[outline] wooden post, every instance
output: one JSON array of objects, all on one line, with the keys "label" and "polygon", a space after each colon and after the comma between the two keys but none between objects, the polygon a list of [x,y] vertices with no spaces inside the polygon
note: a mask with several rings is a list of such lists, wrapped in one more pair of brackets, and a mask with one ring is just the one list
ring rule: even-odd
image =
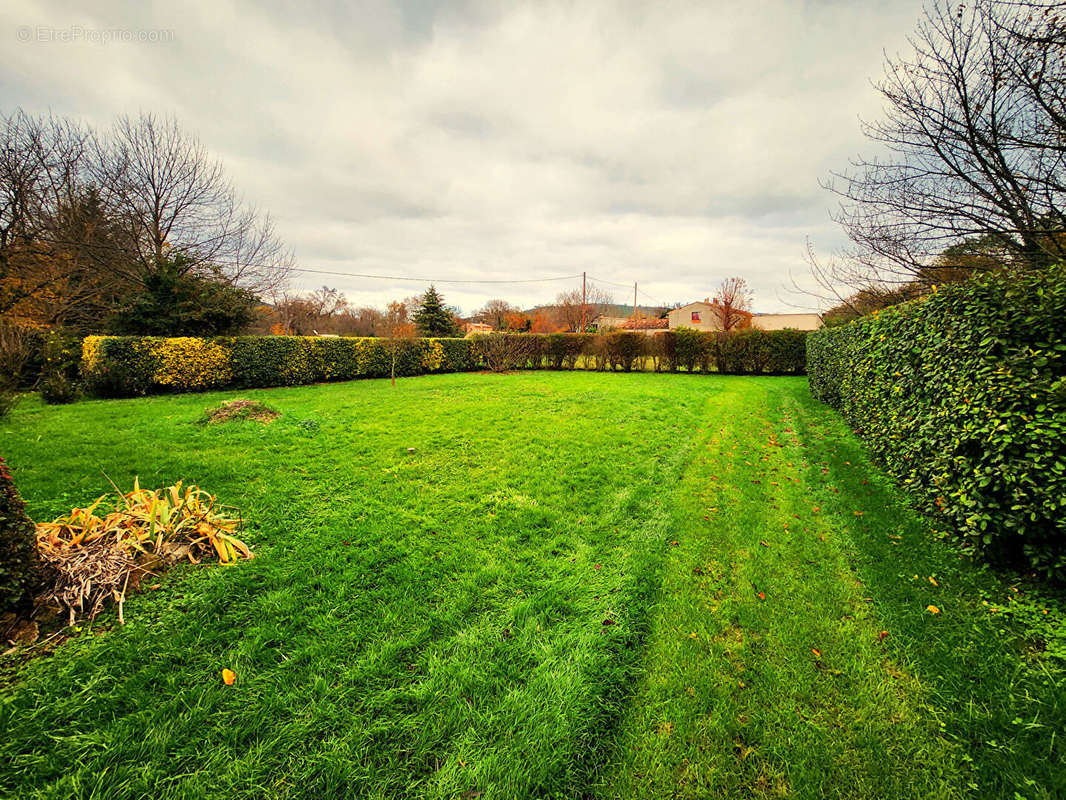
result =
[{"label": "wooden post", "polygon": [[586,313],[587,297],[586,276],[586,272],[583,271],[582,278],[582,295],[581,318],[581,324],[580,333],[584,333],[586,329]]}]

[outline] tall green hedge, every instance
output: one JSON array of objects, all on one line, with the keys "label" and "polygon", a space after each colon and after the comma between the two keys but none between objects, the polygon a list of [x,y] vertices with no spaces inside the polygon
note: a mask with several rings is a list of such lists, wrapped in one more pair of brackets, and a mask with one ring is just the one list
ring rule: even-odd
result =
[{"label": "tall green hedge", "polygon": [[[89,336],[82,343],[82,377],[87,387],[97,395],[113,397],[230,387],[239,388],[270,387],[391,375],[392,353],[390,340],[373,338],[257,336],[199,338]],[[657,370],[716,372],[742,374],[802,374],[805,363],[805,333],[794,331],[746,331],[727,335],[680,329],[648,335],[627,330],[597,334],[493,334],[465,339],[411,339],[397,342],[396,374],[402,376],[481,369],[565,369],[586,368],[627,371],[652,367]]]},{"label": "tall green hedge", "polygon": [[838,327],[819,330],[808,337],[808,373],[812,394],[839,410],[866,440],[876,456],[911,491],[921,507],[941,519],[975,549],[997,558],[1021,560],[1048,575],[1066,578],[1066,267],[1059,266],[1015,276],[989,275]]},{"label": "tall green hedge", "polygon": [[[384,339],[342,337],[246,336],[203,339],[187,337],[88,337],[83,344],[82,373],[87,386],[98,395],[115,397],[140,395],[157,392],[192,391],[223,387],[250,388],[292,385],[390,375],[392,367],[392,344]],[[396,341],[396,375],[401,376],[470,370],[476,366],[469,339],[411,339]]]}]

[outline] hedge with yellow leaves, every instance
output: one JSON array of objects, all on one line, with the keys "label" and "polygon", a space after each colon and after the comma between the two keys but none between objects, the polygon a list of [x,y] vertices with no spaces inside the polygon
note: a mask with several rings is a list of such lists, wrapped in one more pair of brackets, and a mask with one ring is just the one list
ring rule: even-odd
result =
[{"label": "hedge with yellow leaves", "polygon": [[[385,340],[375,338],[255,336],[203,338],[181,337],[113,337],[89,336],[82,343],[82,374],[88,386],[101,396],[131,396],[162,392],[199,391],[212,388],[257,388],[389,376],[393,359]],[[435,372],[469,371],[477,366],[468,339],[410,339],[399,343],[396,375],[407,376]]]},{"label": "hedge with yellow leaves", "polygon": [[991,556],[1024,561],[1044,573],[1066,579],[1066,266],[1060,265],[1022,274],[983,276],[838,327],[819,330],[807,337],[808,373],[813,395],[836,408],[869,444],[875,456],[910,490],[922,508],[944,521],[969,545]]}]

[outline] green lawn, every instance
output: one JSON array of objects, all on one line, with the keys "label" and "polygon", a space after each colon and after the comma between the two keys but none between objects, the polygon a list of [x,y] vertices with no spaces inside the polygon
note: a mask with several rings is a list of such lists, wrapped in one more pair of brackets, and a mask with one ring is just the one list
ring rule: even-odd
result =
[{"label": "green lawn", "polygon": [[[233,566],[174,569],[159,589],[130,598],[123,628],[107,613],[56,650],[23,666],[0,692],[0,796],[25,798],[526,797],[1000,797],[1049,798],[1066,794],[1066,693],[1061,662],[1042,655],[981,601],[1006,599],[1010,584],[958,555],[909,510],[836,415],[809,398],[805,379],[537,372],[508,375],[454,375],[280,389],[44,406],[28,401],[0,424],[0,446],[36,519],[50,518],[109,490],[107,475],[121,486],[196,482],[242,510],[256,559]],[[274,423],[195,424],[206,406],[237,395],[260,398],[282,412]],[[238,673],[233,688],[219,680],[223,666]]]}]

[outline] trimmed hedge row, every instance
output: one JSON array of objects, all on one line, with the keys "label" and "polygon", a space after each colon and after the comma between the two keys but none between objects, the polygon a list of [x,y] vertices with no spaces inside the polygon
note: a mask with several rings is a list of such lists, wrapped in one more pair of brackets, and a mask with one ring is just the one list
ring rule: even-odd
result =
[{"label": "trimmed hedge row", "polygon": [[[806,332],[793,330],[765,331],[755,329],[728,333],[703,332],[692,329],[681,328],[649,335],[639,332],[621,330],[595,334],[570,333],[502,335],[506,338],[517,337],[523,344],[516,368],[535,369],[573,369],[583,367],[592,369],[629,371],[635,368],[675,372],[679,371],[730,374],[806,374]],[[501,335],[474,336],[474,343]],[[486,346],[475,344],[475,354]]]},{"label": "trimmed hedge row", "polygon": [[841,326],[817,331],[808,339],[808,372],[812,394],[840,411],[867,441],[876,457],[911,491],[922,509],[946,521],[967,544],[989,556],[1024,562],[1051,577],[1066,577],[1066,266],[1011,277],[986,276]]},{"label": "trimmed hedge row", "polygon": [[[249,336],[204,338],[182,337],[109,337],[91,336],[84,339],[82,351],[82,376],[89,388],[98,395],[114,397],[178,391],[198,391],[225,387],[248,388],[294,385],[368,377],[387,377],[392,373],[392,343],[382,339],[278,336]],[[401,376],[470,370],[476,366],[469,339],[413,339],[396,341],[396,375]]]},{"label": "trimmed hedge row", "polygon": [[[119,337],[89,336],[82,343],[82,376],[89,389],[100,396],[131,396],[162,392],[195,391],[226,387],[245,388],[280,386],[391,375],[392,343],[386,339],[266,336],[248,336],[207,338]],[[491,334],[462,339],[414,339],[397,341],[397,376],[482,369],[568,369],[583,368],[622,370],[653,368],[658,371],[695,371],[743,374],[803,374],[805,362],[805,334],[797,331],[745,331],[730,335],[681,330],[652,334],[622,331],[599,334]]]}]

